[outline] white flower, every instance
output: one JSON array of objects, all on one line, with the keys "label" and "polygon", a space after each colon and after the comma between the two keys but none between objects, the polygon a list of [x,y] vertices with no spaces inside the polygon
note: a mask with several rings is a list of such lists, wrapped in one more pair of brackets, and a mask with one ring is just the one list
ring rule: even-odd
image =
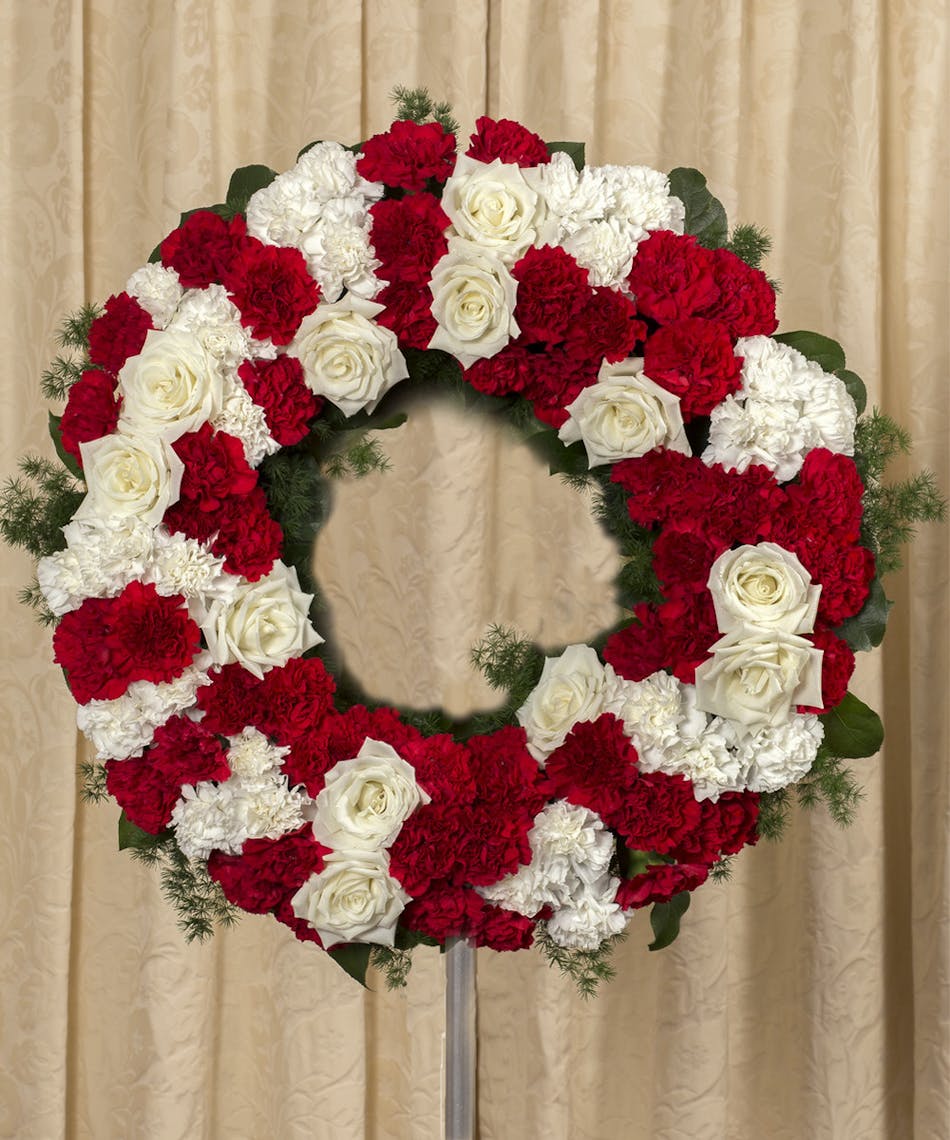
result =
[{"label": "white flower", "polygon": [[679,398],[657,385],[644,374],[642,358],[629,358],[616,364],[602,363],[596,383],[583,389],[567,408],[569,417],[559,430],[559,438],[567,444],[583,440],[590,468],[624,459],[642,456],[659,447],[690,455],[690,448],[685,435]]},{"label": "white flower", "polygon": [[224,558],[213,555],[202,543],[176,532],[169,532],[162,525],[154,530],[154,546],[151,559],[143,573],[137,575],[143,581],[154,584],[158,593],[164,596],[181,595],[187,598],[232,598],[237,588],[238,578],[224,570]]},{"label": "white flower", "polygon": [[119,518],[105,517],[75,518],[63,528],[69,554],[75,557],[82,577],[82,594],[86,597],[113,597],[132,581],[143,577],[153,556],[155,533],[152,526],[131,515]]},{"label": "white flower", "polygon": [[307,261],[308,270],[320,285],[323,301],[331,303],[339,299],[345,290],[366,299],[372,299],[379,291],[382,284],[373,271],[382,263],[375,257],[370,238],[371,223],[370,217],[361,203],[347,199],[328,203],[320,219],[313,224],[300,243],[300,247]]},{"label": "white flower", "polygon": [[172,717],[185,711],[193,706],[198,688],[211,683],[208,673],[193,664],[172,681],[160,683],[134,681],[121,696],[112,700],[93,700],[77,707],[77,724],[80,730],[94,746],[98,760],[127,758],[140,755],[143,749],[152,742],[155,730]]},{"label": "white flower", "polygon": [[393,946],[398,918],[409,899],[399,883],[389,875],[388,855],[382,851],[361,851],[352,853],[336,852],[325,857],[323,871],[311,875],[291,899],[294,913],[317,931],[325,948],[340,942],[376,943]]},{"label": "white flower", "polygon": [[607,939],[621,933],[625,929],[628,919],[615,900],[619,879],[605,875],[596,883],[591,885],[572,899],[570,905],[557,909],[547,922],[547,930],[553,940],[560,946],[571,949],[595,950]]},{"label": "white flower", "polygon": [[229,737],[229,748],[227,754],[227,760],[233,777],[239,780],[243,788],[264,787],[282,779],[280,770],[283,759],[291,749],[274,745],[258,730],[249,726],[238,736]]},{"label": "white flower", "polygon": [[88,492],[72,518],[81,520],[135,517],[143,523],[154,525],[161,521],[168,507],[178,500],[184,466],[167,441],[153,436],[133,436],[118,432],[79,445]]},{"label": "white flower", "polygon": [[466,368],[480,359],[493,356],[521,332],[514,318],[517,284],[502,261],[471,243],[452,241],[448,252],[434,266],[430,284],[433,297],[431,311],[439,326],[427,346],[451,352]]},{"label": "white flower", "polygon": [[537,189],[545,203],[549,221],[554,224],[550,234],[545,234],[549,241],[559,243],[591,222],[603,219],[606,211],[614,202],[604,174],[599,168],[585,167],[579,172],[567,153],[555,152],[548,163],[524,171],[525,178]]},{"label": "white flower", "polygon": [[[305,819],[303,808],[308,801],[300,792],[289,790],[286,776],[275,780],[257,782],[249,785],[238,782],[233,797],[229,800],[228,813],[233,822],[233,835],[239,837],[240,846],[248,839],[263,838],[275,839],[288,832],[303,826]],[[230,780],[221,787],[231,785]]]},{"label": "white flower", "polygon": [[607,165],[595,169],[603,176],[613,199],[610,215],[627,223],[635,230],[638,240],[642,240],[649,232],[662,229],[682,235],[685,225],[685,208],[681,200],[670,194],[669,180],[666,174],[645,166],[625,166]]},{"label": "white flower", "polygon": [[708,587],[712,595],[719,630],[724,633],[731,631],[744,623],[773,629],[792,634],[801,634],[813,631],[821,587],[813,584],[809,573],[794,554],[773,543],[763,542],[756,545],[746,545],[724,552],[712,565],[708,579]]},{"label": "white flower", "polygon": [[367,738],[355,757],[340,761],[327,773],[324,787],[316,798],[312,833],[319,842],[334,849],[350,851],[386,849],[394,842],[405,821],[420,804],[430,802],[430,797],[417,785],[414,769],[387,743]]},{"label": "white flower", "polygon": [[540,680],[516,714],[518,721],[526,731],[528,752],[541,763],[562,743],[576,723],[595,720],[604,712],[615,674],[611,668],[601,663],[594,649],[586,645],[575,644],[566,648],[559,657],[546,658]]},{"label": "white flower", "polygon": [[803,778],[811,769],[824,735],[824,728],[815,714],[793,714],[787,723],[758,729],[744,738],[738,746],[738,760],[749,769],[745,787],[756,792],[774,792]]},{"label": "white flower", "polygon": [[225,288],[219,284],[213,284],[206,288],[191,290],[186,293],[168,327],[168,331],[188,334],[224,369],[235,369],[250,353],[251,337],[241,322],[239,311],[230,299]]},{"label": "white flower", "polygon": [[195,786],[183,785],[181,796],[173,809],[170,824],[175,833],[177,845],[189,859],[207,860],[213,850],[220,850],[228,854],[238,854],[247,835],[245,828],[230,809],[234,793],[227,783],[216,785],[210,781],[202,781]]},{"label": "white flower", "polygon": [[520,167],[496,159],[487,164],[462,154],[457,159],[453,174],[446,180],[440,204],[452,223],[447,233],[459,236],[494,254],[507,265],[513,265],[529,247],[536,243],[538,228],[544,217],[544,202],[526,179]]},{"label": "white flower", "polygon": [[821,667],[823,654],[808,639],[778,631],[747,626],[740,627],[719,640],[710,648],[714,656],[696,669],[696,688],[698,708],[735,722],[746,731],[766,725],[776,725],[787,721],[794,705],[821,706]]},{"label": "white flower", "polygon": [[662,771],[669,775],[683,775],[692,781],[694,797],[699,801],[709,800],[715,803],[723,792],[744,790],[749,762],[733,750],[736,743],[736,734],[731,723],[714,717],[700,732],[693,736],[685,736],[661,754],[652,753],[648,759],[641,757],[640,769],[644,771]]},{"label": "white flower", "polygon": [[644,770],[655,770],[662,767],[666,752],[679,746],[684,739],[695,739],[706,730],[707,716],[695,707],[695,687],[686,685],[670,674],[660,671],[638,682],[616,679],[609,693],[605,710],[612,713],[622,720],[625,733],[632,739]]},{"label": "white flower", "polygon": [[235,661],[261,679],[265,670],[284,663],[324,640],[312,629],[307,615],[312,596],[300,590],[296,570],[277,561],[270,573],[253,583],[240,583],[233,600],[213,599],[208,606],[195,605],[195,617],[201,627],[215,663],[220,665]]},{"label": "white flower", "polygon": [[256,468],[266,456],[276,453],[280,448],[279,443],[271,436],[264,409],[252,399],[237,376],[227,378],[224,387],[224,397],[221,409],[211,421],[215,430],[225,432],[241,440],[248,465]]},{"label": "white flower", "polygon": [[626,289],[626,282],[638,244],[637,230],[628,223],[618,218],[609,218],[589,223],[566,238],[563,243],[563,248],[572,255],[580,266],[587,269],[589,284],[593,287],[602,286],[618,289]]},{"label": "white flower", "polygon": [[170,442],[198,428],[220,408],[222,397],[222,376],[215,360],[194,336],[187,332],[150,330],[140,354],[129,359],[119,372],[117,391],[122,400],[119,430],[137,435],[159,436]]},{"label": "white flower", "polygon": [[332,305],[320,305],[302,321],[287,351],[301,360],[306,383],[314,393],[326,397],[348,417],[363,409],[372,411],[382,397],[394,384],[408,376],[408,370],[394,333],[371,320],[383,307],[350,294]]},{"label": "white flower", "polygon": [[87,592],[84,582],[81,563],[76,553],[67,548],[40,559],[36,569],[37,581],[39,588],[50,611],[56,616],[60,616],[79,607],[87,596],[92,596]]},{"label": "white flower", "polygon": [[154,324],[159,328],[165,328],[174,314],[183,294],[178,275],[174,269],[153,263],[145,265],[133,273],[126,285],[126,290],[152,318]]}]

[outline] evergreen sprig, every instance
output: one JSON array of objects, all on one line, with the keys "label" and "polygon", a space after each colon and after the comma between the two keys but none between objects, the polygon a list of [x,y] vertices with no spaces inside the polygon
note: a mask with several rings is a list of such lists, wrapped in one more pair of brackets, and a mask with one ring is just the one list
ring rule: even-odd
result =
[{"label": "evergreen sprig", "polygon": [[777,791],[760,795],[757,828],[759,835],[770,841],[777,841],[781,839],[788,825],[791,803],[787,787]]},{"label": "evergreen sprig", "polygon": [[361,435],[344,449],[330,454],[325,461],[323,469],[327,476],[334,479],[349,477],[361,478],[375,471],[384,472],[390,469],[391,463],[376,438],[371,435]]},{"label": "evergreen sprig", "polygon": [[0,533],[7,544],[25,548],[36,560],[65,547],[62,529],[72,518],[84,495],[74,477],[61,466],[46,458],[28,454],[18,461],[22,477],[8,478],[0,490]]},{"label": "evergreen sprig", "polygon": [[940,492],[933,472],[925,470],[907,478],[885,484],[881,479],[887,467],[897,456],[911,452],[911,438],[909,432],[876,407],[859,420],[855,432],[855,461],[865,485],[863,503],[862,540],[875,554],[878,575],[896,572],[902,565],[902,546],[913,539],[918,523],[944,521],[948,502]]},{"label": "evergreen sprig", "polygon": [[489,629],[482,641],[472,648],[470,656],[473,665],[482,672],[491,687],[508,693],[512,701],[522,704],[536,683],[543,666],[543,653],[533,642],[515,629],[494,623]]},{"label": "evergreen sprig", "polygon": [[[155,848],[156,858],[143,860],[161,863],[161,884],[163,893],[177,913],[179,926],[187,941],[204,940],[212,935],[216,926],[234,926],[241,912],[227,900],[219,884],[209,877],[206,867],[202,863],[190,861],[171,839]],[[133,849],[133,855],[143,859],[141,849]]]},{"label": "evergreen sprig", "polygon": [[61,346],[71,348],[83,352],[87,352],[89,334],[92,324],[101,313],[101,309],[96,303],[86,303],[79,309],[65,318],[56,335],[57,341]]},{"label": "evergreen sprig", "polygon": [[596,950],[568,949],[559,945],[551,938],[544,923],[538,923],[535,934],[535,943],[547,961],[573,980],[581,997],[587,1000],[595,995],[600,984],[616,977],[616,969],[609,960],[616,946],[627,938],[624,933],[605,940]]},{"label": "evergreen sprig", "polygon": [[56,625],[59,619],[49,607],[39,585],[38,581],[35,576],[29,584],[18,591],[18,603],[33,609],[36,620],[42,625],[47,627]]},{"label": "evergreen sprig", "polygon": [[726,248],[754,268],[760,268],[763,261],[772,249],[772,239],[765,231],[753,224],[736,224]]},{"label": "evergreen sprig", "polygon": [[857,806],[864,797],[864,793],[851,771],[840,758],[825,755],[820,751],[806,778],[795,786],[798,801],[805,809],[812,809],[824,802],[835,823],[842,827],[850,826],[853,822]]},{"label": "evergreen sprig", "polygon": [[83,365],[74,359],[61,356],[57,356],[42,374],[41,379],[41,389],[45,398],[49,400],[58,401],[67,399],[70,388],[82,377]]},{"label": "evergreen sprig", "polygon": [[434,103],[426,88],[408,88],[397,84],[392,90],[390,98],[396,107],[395,117],[400,120],[410,120],[420,124],[429,121],[438,122],[446,133],[457,135],[460,128],[458,121],[453,117],[451,104],[443,101]]},{"label": "evergreen sprig", "polygon": [[107,772],[104,764],[92,761],[84,760],[78,764],[80,798],[85,802],[98,803],[108,798],[109,794],[106,786]]},{"label": "evergreen sprig", "polygon": [[387,988],[391,990],[405,988],[412,964],[412,950],[395,947],[390,947],[376,944],[371,947],[370,964],[384,974],[386,981]]}]

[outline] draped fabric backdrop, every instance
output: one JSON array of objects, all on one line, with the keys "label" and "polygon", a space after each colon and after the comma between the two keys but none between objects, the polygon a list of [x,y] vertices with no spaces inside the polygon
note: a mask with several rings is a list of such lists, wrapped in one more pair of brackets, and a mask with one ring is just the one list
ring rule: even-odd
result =
[{"label": "draped fabric backdrop", "polygon": [[[548,139],[586,139],[590,161],[700,167],[733,220],[756,220],[775,237],[768,272],[782,282],[781,326],[836,334],[876,401],[914,431],[916,455],[948,487],[948,6],[945,0],[371,0],[351,4],[311,0],[5,0],[0,7],[0,247],[3,473],[26,448],[50,453],[38,381],[62,313],[119,290],[185,208],[220,200],[234,167],[257,161],[285,170],[310,139],[358,140],[386,128],[393,84],[422,85],[452,102],[466,134],[480,113],[518,118]],[[948,530],[930,526],[886,587],[896,603],[885,650],[861,665],[856,689],[886,716],[887,754],[859,764],[867,793],[854,827],[841,832],[822,811],[796,815],[786,841],[745,852],[731,882],[697,891],[678,943],[654,956],[644,914],[616,955],[619,977],[587,1004],[534,954],[479,955],[478,1120],[483,1140],[753,1140],[940,1140],[950,1135],[950,917],[948,913]],[[420,951],[406,993],[362,992],[327,958],[267,919],[250,918],[206,944],[185,945],[152,872],[116,852],[115,806],[84,806],[77,797],[75,713],[44,632],[15,600],[31,569],[25,556],[4,550],[0,876],[0,1133],[17,1138],[424,1140],[440,1136],[441,960]],[[586,638],[615,617],[608,586],[616,557],[578,498],[511,441],[448,407],[429,404],[383,441],[394,463],[389,475],[338,488],[336,512],[315,553],[347,658],[376,696],[461,709],[490,699],[467,667],[467,651],[491,620],[512,621],[547,644]]]}]

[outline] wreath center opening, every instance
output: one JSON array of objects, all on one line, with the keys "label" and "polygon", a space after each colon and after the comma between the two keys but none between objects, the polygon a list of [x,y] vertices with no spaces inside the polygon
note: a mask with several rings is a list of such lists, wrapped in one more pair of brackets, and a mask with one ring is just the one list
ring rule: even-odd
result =
[{"label": "wreath center opening", "polygon": [[408,708],[439,707],[452,718],[498,707],[503,698],[470,662],[471,649],[493,624],[513,627],[546,648],[589,639],[620,617],[614,583],[622,562],[615,543],[592,516],[590,491],[579,491],[553,475],[511,427],[481,412],[462,407],[445,393],[405,393],[404,408],[412,411],[406,423],[377,437],[389,463],[388,469],[334,483],[333,510],[315,542],[313,569],[327,606],[320,626],[331,648],[371,698]]}]

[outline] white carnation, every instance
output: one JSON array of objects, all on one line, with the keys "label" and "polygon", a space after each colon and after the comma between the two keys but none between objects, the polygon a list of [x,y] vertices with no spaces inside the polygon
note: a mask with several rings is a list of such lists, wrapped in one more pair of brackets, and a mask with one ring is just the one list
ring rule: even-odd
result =
[{"label": "white carnation", "polygon": [[171,320],[182,297],[183,293],[178,274],[174,269],[153,263],[145,265],[133,273],[126,284],[126,290],[152,318],[154,325],[158,328],[165,328]]},{"label": "white carnation", "polygon": [[653,753],[650,758],[656,762],[641,763],[641,768],[646,771],[658,770],[670,775],[682,775],[692,781],[694,797],[699,801],[709,800],[715,803],[723,792],[744,790],[748,768],[748,761],[733,750],[736,740],[736,734],[731,724],[719,718],[714,718],[695,736],[685,736],[661,754]]},{"label": "white carnation", "polygon": [[605,286],[617,289],[625,288],[638,242],[637,230],[619,217],[591,222],[564,239],[563,248],[572,255],[580,266],[587,269],[590,286]]},{"label": "white carnation", "polygon": [[154,531],[154,547],[151,560],[141,578],[145,582],[154,584],[158,593],[164,596],[181,595],[187,598],[233,598],[239,579],[224,569],[224,558],[215,556],[200,542],[176,532],[169,532],[162,526]]},{"label": "white carnation", "polygon": [[737,748],[737,756],[748,772],[745,786],[750,790],[758,792],[773,792],[802,779],[811,769],[825,733],[817,714],[793,714],[787,723],[760,728],[742,739]]},{"label": "white carnation", "polygon": [[288,832],[303,826],[305,819],[303,809],[308,800],[299,792],[290,790],[284,776],[281,780],[237,787],[228,809],[234,823],[233,837],[239,836],[241,846],[248,839],[270,838],[275,839]]},{"label": "white carnation", "polygon": [[229,745],[227,759],[233,777],[239,780],[245,789],[273,783],[281,778],[280,769],[284,758],[290,751],[289,747],[281,747],[271,744],[266,736],[255,728],[249,726],[238,736],[228,737]]},{"label": "white carnation", "polygon": [[37,565],[36,572],[39,588],[50,611],[58,617],[78,608],[86,597],[91,596],[85,583],[81,563],[76,553],[67,548],[40,559]]},{"label": "white carnation", "polygon": [[370,240],[370,217],[360,203],[349,199],[329,203],[320,217],[301,240],[300,247],[307,261],[308,270],[320,286],[323,300],[327,303],[335,302],[346,292],[371,300],[380,290],[382,283],[374,272],[381,263],[375,256]]},{"label": "white carnation", "polygon": [[574,898],[570,905],[557,909],[547,922],[547,930],[551,937],[558,945],[570,949],[595,950],[607,939],[621,933],[625,929],[628,919],[615,900],[619,879],[605,875]]},{"label": "white carnation", "polygon": [[233,376],[225,382],[222,406],[211,422],[214,429],[234,436],[242,441],[246,460],[251,467],[256,468],[266,456],[276,453],[281,445],[271,436],[264,409],[253,400],[237,377]]},{"label": "white carnation", "polygon": [[578,172],[573,161],[565,152],[554,152],[549,163],[525,171],[525,176],[538,191],[545,203],[549,222],[553,224],[550,234],[544,234],[551,241],[559,243],[593,221],[602,220],[609,207],[613,205],[613,196],[602,169],[587,167]]},{"label": "white carnation", "polygon": [[609,694],[606,709],[622,720],[625,732],[632,740],[645,770],[655,770],[661,766],[666,751],[677,746],[685,738],[696,738],[706,729],[707,715],[696,708],[694,687],[684,684],[672,675],[659,671],[638,682],[616,679]]},{"label": "white carnation", "polygon": [[681,200],[670,193],[669,180],[666,174],[645,166],[624,166],[608,165],[596,169],[604,178],[613,200],[609,215],[630,225],[638,240],[642,240],[650,232],[656,230],[668,230],[682,235],[685,225],[685,208]]},{"label": "white carnation", "polygon": [[194,785],[183,785],[181,796],[173,809],[170,824],[175,833],[177,845],[189,859],[207,860],[214,849],[229,854],[238,854],[247,835],[244,826],[230,807],[234,794],[227,784],[216,785],[208,780]]},{"label": "white carnation", "polygon": [[224,287],[219,284],[213,284],[206,288],[191,290],[186,293],[168,327],[170,331],[189,333],[223,369],[235,369],[250,353],[251,337],[241,322],[239,311],[230,299]]}]

